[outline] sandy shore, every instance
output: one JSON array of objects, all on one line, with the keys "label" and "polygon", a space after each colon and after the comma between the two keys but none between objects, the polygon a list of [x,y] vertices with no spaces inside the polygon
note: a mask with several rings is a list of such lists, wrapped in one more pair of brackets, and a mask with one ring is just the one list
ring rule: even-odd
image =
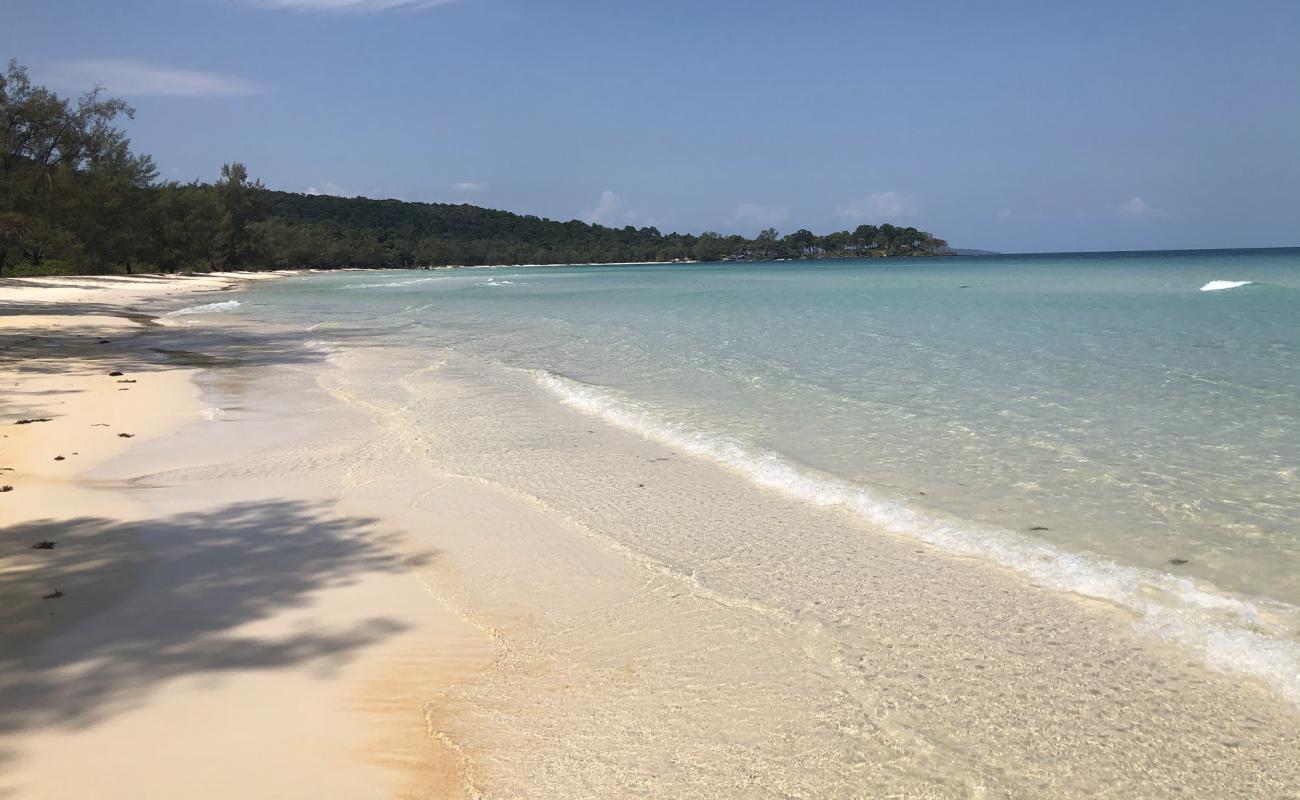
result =
[{"label": "sandy shore", "polygon": [[[429,733],[424,706],[460,674],[477,668],[492,655],[487,638],[432,599],[419,576],[429,557],[376,519],[339,516],[328,479],[286,464],[275,479],[241,477],[238,464],[319,434],[302,421],[265,414],[211,408],[195,379],[200,367],[261,352],[256,367],[273,357],[263,341],[214,339],[196,345],[190,328],[156,326],[149,317],[177,307],[222,300],[258,275],[222,274],[198,277],[48,278],[0,281],[0,432],[0,681],[0,798],[130,797],[456,797],[464,786],[460,758]],[[236,367],[218,378],[217,390],[238,392],[243,375]],[[311,404],[309,393],[285,402]]]},{"label": "sandy shore", "polygon": [[0,413],[0,485],[0,620],[0,797],[569,798],[581,797],[1292,798],[1299,778],[1297,715],[1263,684],[1205,668],[1183,650],[1135,631],[1123,609],[1069,594],[1045,591],[990,563],[945,555],[841,513],[759,488],[741,475],[558,402],[522,371],[420,339],[387,316],[367,320],[306,287],[296,307],[275,285],[250,292],[241,313],[148,318],[232,298],[241,276],[7,287],[0,291],[0,380],[7,389]]}]

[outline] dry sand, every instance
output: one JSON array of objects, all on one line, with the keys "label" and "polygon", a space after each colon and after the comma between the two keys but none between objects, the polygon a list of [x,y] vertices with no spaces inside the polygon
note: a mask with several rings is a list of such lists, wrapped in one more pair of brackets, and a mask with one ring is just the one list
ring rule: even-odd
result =
[{"label": "dry sand", "polygon": [[[279,424],[206,417],[195,369],[157,352],[158,328],[146,317],[185,295],[234,289],[257,275],[11,279],[0,283],[0,483],[13,489],[0,494],[0,798],[463,797],[461,760],[428,730],[426,706],[459,677],[480,668],[492,655],[489,639],[438,604],[421,581],[427,559],[390,525],[337,513],[327,480],[287,469],[282,480],[240,477],[237,465],[309,431]],[[183,297],[185,306],[225,298]]]}]

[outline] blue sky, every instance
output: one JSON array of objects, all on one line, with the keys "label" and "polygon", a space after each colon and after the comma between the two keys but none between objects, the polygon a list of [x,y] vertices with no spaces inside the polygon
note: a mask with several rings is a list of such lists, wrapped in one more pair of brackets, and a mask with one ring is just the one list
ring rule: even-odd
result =
[{"label": "blue sky", "polygon": [[687,231],[834,230],[882,220],[926,228],[958,245],[1010,251],[1300,245],[1300,2],[1215,2],[898,2],[477,0],[5,0],[0,55],[21,60],[39,81],[72,93],[99,80],[139,110],[129,129],[138,148],[155,156],[165,178],[212,180],[222,161],[241,160],[271,188],[476,204],[551,217]]}]

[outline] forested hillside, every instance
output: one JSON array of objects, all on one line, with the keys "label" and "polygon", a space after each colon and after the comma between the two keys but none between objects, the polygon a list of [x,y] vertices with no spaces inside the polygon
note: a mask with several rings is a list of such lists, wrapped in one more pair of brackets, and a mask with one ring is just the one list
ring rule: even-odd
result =
[{"label": "forested hillside", "polygon": [[297,194],[268,190],[239,163],[225,164],[215,184],[161,182],[151,157],[133,152],[117,121],[134,115],[130,106],[95,89],[73,102],[33,83],[24,67],[11,60],[0,83],[0,274],[102,273],[153,270],[370,267],[383,268],[451,265],[857,257],[946,254],[946,242],[916,228],[870,224],[820,237],[804,229],[783,237],[770,228],[753,239],[735,235],[662,233],[653,227],[610,228],[574,220],[563,222],[472,206]]}]

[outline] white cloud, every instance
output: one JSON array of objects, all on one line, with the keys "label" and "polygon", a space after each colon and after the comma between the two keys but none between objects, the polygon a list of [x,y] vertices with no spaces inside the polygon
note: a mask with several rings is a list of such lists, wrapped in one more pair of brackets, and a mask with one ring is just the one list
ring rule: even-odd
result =
[{"label": "white cloud", "polygon": [[784,222],[789,216],[789,210],[785,208],[773,207],[750,202],[746,202],[738,205],[732,215],[732,220],[739,224],[755,224],[763,226],[773,226]]},{"label": "white cloud", "polygon": [[265,89],[255,82],[241,78],[208,72],[161,67],[130,59],[70,60],[56,66],[54,72],[56,81],[83,88],[89,84],[101,84],[112,94],[131,96],[185,96],[190,97],[248,95],[260,93]]},{"label": "white cloud", "polygon": [[1144,201],[1141,197],[1135,196],[1120,205],[1117,209],[1118,213],[1124,216],[1135,218],[1146,217],[1158,213],[1157,210]]},{"label": "white cloud", "polygon": [[609,226],[633,225],[639,227],[652,226],[656,224],[655,219],[628,207],[626,199],[613,191],[605,190],[594,207],[580,211],[577,218],[588,223]]},{"label": "white cloud", "polygon": [[595,207],[582,210],[577,218],[592,224],[609,224],[618,212],[622,210],[625,205],[625,199],[611,190],[605,190],[601,195]]},{"label": "white cloud", "polygon": [[847,220],[860,222],[865,221],[887,221],[912,216],[916,210],[914,200],[907,195],[890,191],[873,193],[865,199],[853,200],[846,206],[837,208],[838,214]]},{"label": "white cloud", "polygon": [[342,197],[355,197],[355,193],[349,192],[340,185],[336,183],[327,181],[320,187],[310,186],[303,192],[308,195],[328,195]]},{"label": "white cloud", "polygon": [[488,187],[486,183],[473,181],[466,181],[453,184],[452,191],[463,192],[481,192],[487,190]]},{"label": "white cloud", "polygon": [[401,10],[419,10],[447,4],[455,0],[242,0],[247,5],[269,9],[297,11],[346,12],[379,12]]}]

